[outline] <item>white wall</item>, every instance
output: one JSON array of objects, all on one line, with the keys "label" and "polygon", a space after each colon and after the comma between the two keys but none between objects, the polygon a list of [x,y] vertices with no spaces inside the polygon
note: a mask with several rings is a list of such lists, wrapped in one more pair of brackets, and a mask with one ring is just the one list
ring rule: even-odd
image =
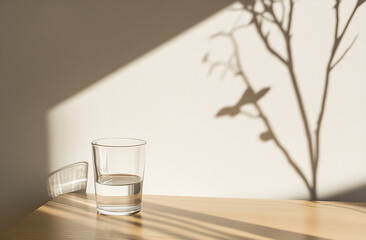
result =
[{"label": "white wall", "polygon": [[[58,104],[112,72],[128,63],[226,6],[231,2],[224,0],[184,0],[157,0],[153,1],[117,0],[102,1],[96,0],[81,0],[77,1],[47,0],[0,0],[0,135],[0,231],[14,223],[28,213],[49,200],[47,193],[47,179],[50,172],[57,166],[64,166],[73,161],[91,160],[89,155],[84,159],[76,159],[79,150],[89,153],[89,145],[85,142],[85,148],[81,149],[77,145],[71,146],[63,143],[55,147],[60,151],[59,158],[49,159],[47,121],[47,113]],[[59,136],[53,135],[52,140],[56,137],[79,139],[84,135],[80,132],[70,133],[65,131]],[[74,122],[78,126],[83,124],[79,122]]]},{"label": "white wall", "polygon": [[[220,30],[227,30],[236,20],[238,12],[219,11],[230,2],[224,0],[176,1],[171,0],[151,1],[84,1],[0,1],[0,113],[0,231],[48,200],[46,186],[48,173],[75,162],[91,161],[90,140],[102,137],[141,137],[149,142],[145,187],[145,194],[159,194],[267,198],[309,198],[304,186],[272,141],[262,143],[257,136],[265,129],[263,123],[243,116],[232,118],[214,118],[219,109],[235,103],[245,88],[241,80],[230,73],[221,81],[221,70],[217,69],[211,76],[207,76],[209,66],[200,61],[207,51],[211,52],[210,58],[223,59],[228,56],[231,46],[226,39],[209,40],[209,36]],[[366,201],[366,185],[365,110],[366,71],[365,66],[366,8],[361,6],[351,24],[339,50],[344,51],[355,35],[359,35],[353,47],[332,74],[327,107],[325,113],[319,174],[319,193],[322,198],[338,195],[352,201]],[[274,126],[275,132],[309,177],[310,172],[304,136],[293,92],[285,69],[266,50],[255,32],[250,28],[237,34],[245,69],[256,90],[268,85],[272,88],[260,103]],[[293,26],[293,46],[297,75],[312,130],[315,126],[318,113],[326,60],[329,55],[334,26],[333,17],[334,1],[296,0],[295,15]],[[356,1],[342,1],[341,25]],[[282,52],[279,35],[272,31],[271,42]],[[89,192],[93,191],[92,168],[90,164]]]},{"label": "white wall", "polygon": [[[229,73],[221,80],[221,69],[217,70],[208,78],[208,65],[200,62],[207,51],[211,52],[210,58],[225,59],[230,51],[230,42],[225,39],[210,40],[209,36],[221,30],[228,30],[236,20],[239,13],[225,9],[110,74],[69,98],[52,107],[47,114],[50,172],[74,162],[85,161],[92,162],[90,141],[104,137],[136,137],[148,140],[148,147],[144,193],[149,194],[265,198],[308,198],[308,194],[303,184],[272,141],[264,143],[259,140],[259,134],[265,130],[263,122],[239,116],[234,118],[215,118],[216,114],[222,107],[233,104],[240,98],[245,86],[239,78]],[[349,28],[339,51],[344,51],[355,35],[359,36],[353,47],[332,74],[322,134],[318,192],[321,198],[365,183],[366,163],[365,135],[366,131],[366,80],[366,26],[366,9],[363,5],[358,11]],[[256,90],[269,85],[272,90],[259,102],[273,124],[276,133],[310,179],[310,167],[303,128],[288,74],[283,66],[267,52],[253,27],[237,33],[243,65]],[[293,48],[296,71],[312,131],[315,129],[324,81],[326,62],[329,57],[334,28],[333,1],[300,1],[296,2],[293,26]],[[342,1],[341,16],[345,20],[355,1]],[[274,33],[269,40],[282,52],[281,36]],[[93,192],[93,173],[90,167],[88,191]],[[236,4],[227,8],[241,6]]]}]

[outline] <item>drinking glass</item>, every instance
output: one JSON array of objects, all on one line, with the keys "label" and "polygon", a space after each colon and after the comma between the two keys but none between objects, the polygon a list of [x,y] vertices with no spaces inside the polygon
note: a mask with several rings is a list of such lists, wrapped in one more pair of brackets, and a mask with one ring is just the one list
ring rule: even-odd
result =
[{"label": "drinking glass", "polygon": [[105,215],[130,215],[139,212],[141,208],[143,179],[144,175],[145,155],[145,151],[146,141],[140,139],[126,138],[109,138],[107,139],[99,139],[92,142],[94,169],[95,192],[98,212]]}]

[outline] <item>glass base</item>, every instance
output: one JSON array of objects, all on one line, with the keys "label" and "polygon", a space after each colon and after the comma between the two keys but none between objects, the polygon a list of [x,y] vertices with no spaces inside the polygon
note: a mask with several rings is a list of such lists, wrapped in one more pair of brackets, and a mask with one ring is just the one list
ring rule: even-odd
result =
[{"label": "glass base", "polygon": [[97,211],[101,214],[105,215],[118,216],[132,215],[137,213],[140,212],[141,208],[141,204],[134,206],[97,206]]}]

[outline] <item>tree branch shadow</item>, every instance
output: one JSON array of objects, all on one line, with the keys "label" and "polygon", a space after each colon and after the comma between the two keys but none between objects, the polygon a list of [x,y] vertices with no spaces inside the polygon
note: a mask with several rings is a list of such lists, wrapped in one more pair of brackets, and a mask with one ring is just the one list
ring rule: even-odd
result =
[{"label": "tree branch shadow", "polygon": [[[227,62],[218,62],[224,67],[224,71],[237,69],[236,76],[240,76],[245,83],[246,87],[240,99],[233,105],[224,107],[217,112],[216,117],[221,117],[225,116],[234,117],[242,113],[241,108],[248,104],[252,104],[258,113],[258,118],[262,120],[266,126],[266,130],[260,134],[260,139],[264,142],[272,140],[285,157],[287,161],[304,183],[309,193],[310,200],[317,200],[317,186],[318,166],[320,158],[320,141],[322,122],[325,110],[330,78],[330,74],[334,67],[341,62],[354,44],[357,36],[353,40],[340,57],[336,60],[334,60],[336,54],[344,36],[357,10],[366,0],[358,0],[354,6],[352,13],[346,18],[346,22],[342,29],[339,25],[339,12],[340,0],[335,0],[334,13],[335,11],[335,31],[331,53],[326,68],[325,84],[322,92],[320,108],[318,116],[316,129],[312,130],[309,123],[307,111],[305,111],[304,100],[299,87],[298,78],[295,72],[292,45],[292,24],[295,2],[294,0],[279,0],[275,1],[257,0],[240,0],[242,8],[230,9],[235,12],[240,11],[248,13],[251,15],[249,23],[243,24],[237,21],[229,32],[225,32],[221,31],[214,34],[209,38],[225,37],[231,41],[233,48],[233,55],[236,59],[234,64],[231,57]],[[287,148],[276,135],[274,129],[259,103],[260,98],[264,96],[270,88],[268,87],[255,93],[247,75],[245,73],[240,54],[238,41],[236,40],[235,33],[240,30],[253,25],[268,52],[276,59],[281,62],[288,72],[291,83],[299,110],[308,150],[308,154],[311,170],[311,176],[309,180],[305,175],[303,169],[299,167],[294,158],[289,153]],[[278,30],[283,38],[286,49],[285,53],[281,53],[274,47],[269,38],[270,31],[265,32],[264,27],[265,23],[269,24],[274,30]],[[281,16],[279,17],[275,10],[275,4],[281,4]],[[205,53],[204,62],[208,62],[209,53]],[[210,67],[210,73],[216,66],[216,65]],[[243,114],[242,115],[251,117],[253,115]],[[285,3],[288,2],[286,10]]]}]

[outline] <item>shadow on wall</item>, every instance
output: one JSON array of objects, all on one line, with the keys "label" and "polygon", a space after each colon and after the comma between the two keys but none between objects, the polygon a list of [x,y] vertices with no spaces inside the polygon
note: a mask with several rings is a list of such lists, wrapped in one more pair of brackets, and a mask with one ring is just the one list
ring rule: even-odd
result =
[{"label": "shadow on wall", "polygon": [[0,77],[1,81],[0,96],[0,104],[1,118],[0,131],[3,136],[0,141],[0,180],[0,230],[12,224],[18,219],[45,202],[48,198],[46,187],[49,168],[47,160],[47,136],[45,115],[50,108],[136,58],[166,41],[191,26],[228,5],[232,1],[216,0],[187,1],[169,0],[147,1],[112,1],[25,1],[0,1],[0,27],[2,31],[0,38]]},{"label": "shadow on wall", "polygon": [[47,187],[49,196],[53,198],[57,196],[65,193],[76,192],[85,193],[87,184],[88,172],[88,162],[79,162],[64,167],[50,174]]},{"label": "shadow on wall", "polygon": [[352,202],[366,202],[366,184],[351,188],[347,190],[327,196],[321,199],[322,200],[329,201],[333,201]]},{"label": "shadow on wall", "polygon": [[[208,52],[203,58],[203,62],[210,64],[209,74],[217,67],[223,67],[223,72],[221,76],[224,77],[226,72],[232,71],[235,76],[240,76],[246,87],[240,99],[233,105],[222,108],[215,117],[229,116],[234,117],[241,114],[247,117],[261,120],[265,124],[266,130],[260,134],[260,138],[263,142],[272,141],[282,154],[288,163],[302,180],[309,194],[310,200],[318,200],[317,193],[318,165],[320,160],[321,140],[321,134],[322,124],[326,106],[330,77],[333,69],[341,62],[353,45],[357,37],[356,35],[350,45],[343,51],[339,50],[339,46],[347,32],[347,30],[358,9],[365,3],[365,0],[358,0],[355,4],[351,13],[345,17],[345,25],[340,25],[342,13],[340,13],[341,0],[335,0],[335,6],[329,10],[334,12],[335,32],[330,53],[325,70],[324,89],[322,89],[322,94],[316,128],[311,130],[309,116],[305,109],[304,100],[301,92],[298,75],[295,71],[292,44],[293,31],[292,28],[292,21],[294,17],[294,8],[297,2],[293,0],[285,1],[286,0],[275,1],[244,0],[240,0],[242,7],[230,9],[234,12],[241,12],[231,30],[227,32],[223,31],[218,32],[211,36],[211,38],[227,38],[233,46],[231,56],[227,61],[210,61]],[[240,43],[235,34],[239,31],[252,26],[256,31],[267,50],[277,61],[281,62],[288,73],[290,82],[295,96],[302,122],[300,127],[304,129],[304,134],[306,139],[309,159],[311,167],[311,178],[306,177],[305,172],[295,161],[296,157],[291,156],[290,152],[286,146],[277,136],[269,119],[259,103],[259,100],[266,95],[270,88],[266,87],[256,92],[254,91],[251,80],[247,77],[245,66],[242,62],[243,57],[239,52]],[[270,35],[276,31],[280,33],[284,40],[285,51],[281,52],[275,48],[275,44],[270,41]],[[242,107],[250,104],[254,106],[256,113],[246,112]],[[244,14],[250,21],[244,22],[240,21]],[[339,58],[335,56],[341,54]]]}]

